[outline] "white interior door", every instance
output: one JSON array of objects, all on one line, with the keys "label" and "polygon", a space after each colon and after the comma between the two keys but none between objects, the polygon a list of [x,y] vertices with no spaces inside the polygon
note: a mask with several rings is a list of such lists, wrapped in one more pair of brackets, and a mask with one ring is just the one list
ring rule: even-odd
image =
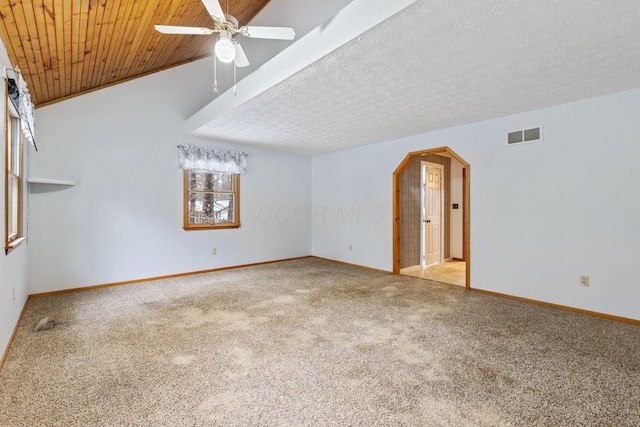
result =
[{"label": "white interior door", "polygon": [[423,237],[422,253],[423,267],[442,262],[443,244],[442,220],[443,196],[443,186],[442,182],[443,174],[443,169],[440,165],[430,164],[424,161],[423,166],[423,187],[424,191],[423,198],[423,232],[421,233]]}]

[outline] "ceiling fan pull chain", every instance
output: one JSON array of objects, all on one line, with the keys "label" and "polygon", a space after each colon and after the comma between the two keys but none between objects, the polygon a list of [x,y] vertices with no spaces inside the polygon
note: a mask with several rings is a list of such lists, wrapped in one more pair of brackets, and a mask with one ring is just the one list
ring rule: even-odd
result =
[{"label": "ceiling fan pull chain", "polygon": [[233,95],[235,99],[237,92],[237,86],[236,71],[236,67],[235,60],[233,65],[234,75],[234,80]]},{"label": "ceiling fan pull chain", "polygon": [[215,54],[215,45],[214,48],[214,75],[213,92],[216,93],[218,92],[217,73],[217,58]]}]

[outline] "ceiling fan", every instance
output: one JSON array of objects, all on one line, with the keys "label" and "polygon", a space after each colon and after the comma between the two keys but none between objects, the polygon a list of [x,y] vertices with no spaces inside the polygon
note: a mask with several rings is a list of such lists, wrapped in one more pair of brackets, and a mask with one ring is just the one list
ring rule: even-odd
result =
[{"label": "ceiling fan", "polygon": [[[245,67],[250,64],[240,44],[233,38],[238,34],[246,37],[253,38],[292,40],[295,36],[294,28],[286,27],[238,26],[238,22],[236,18],[223,12],[222,8],[218,0],[201,0],[213,20],[213,28],[158,25],[154,26],[157,31],[164,34],[188,34],[205,35],[218,34],[218,38],[215,45],[215,55],[221,62],[228,63],[234,62],[235,66],[240,67]],[[228,0],[227,1],[227,12],[228,10]]]}]

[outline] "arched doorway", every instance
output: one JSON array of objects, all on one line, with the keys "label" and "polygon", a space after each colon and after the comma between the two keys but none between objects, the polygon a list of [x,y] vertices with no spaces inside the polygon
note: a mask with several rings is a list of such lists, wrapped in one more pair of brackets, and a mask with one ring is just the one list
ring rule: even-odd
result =
[{"label": "arched doorway", "polygon": [[[416,178],[426,165],[436,162],[444,165],[443,169],[447,168],[446,164],[453,164],[458,166],[457,176],[461,180],[460,193],[451,198],[451,192],[443,197],[444,216],[443,223],[445,228],[443,232],[443,259],[450,259],[452,250],[449,245],[454,229],[451,218],[457,215],[461,217],[461,251],[465,269],[465,287],[470,289],[470,198],[469,194],[470,182],[470,165],[447,146],[432,149],[408,153],[404,159],[393,173],[393,188],[394,194],[393,207],[394,213],[393,236],[393,270],[394,274],[400,274],[402,268],[417,261],[407,259],[415,256],[416,238],[423,239],[416,236],[416,231],[428,221],[422,214],[415,211],[421,208],[415,206],[423,190],[423,181],[415,182]],[[447,192],[451,191],[451,181],[445,179],[444,188]],[[424,251],[416,256],[424,257]],[[445,169],[445,175],[449,173]]]}]

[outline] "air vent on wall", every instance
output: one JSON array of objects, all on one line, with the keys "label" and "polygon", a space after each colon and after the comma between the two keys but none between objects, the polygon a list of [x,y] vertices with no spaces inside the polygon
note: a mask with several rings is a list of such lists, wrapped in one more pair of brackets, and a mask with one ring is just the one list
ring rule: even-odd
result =
[{"label": "air vent on wall", "polygon": [[524,143],[528,142],[539,141],[542,139],[542,134],[541,127],[536,127],[528,129],[515,131],[507,133],[507,145],[512,145]]}]

